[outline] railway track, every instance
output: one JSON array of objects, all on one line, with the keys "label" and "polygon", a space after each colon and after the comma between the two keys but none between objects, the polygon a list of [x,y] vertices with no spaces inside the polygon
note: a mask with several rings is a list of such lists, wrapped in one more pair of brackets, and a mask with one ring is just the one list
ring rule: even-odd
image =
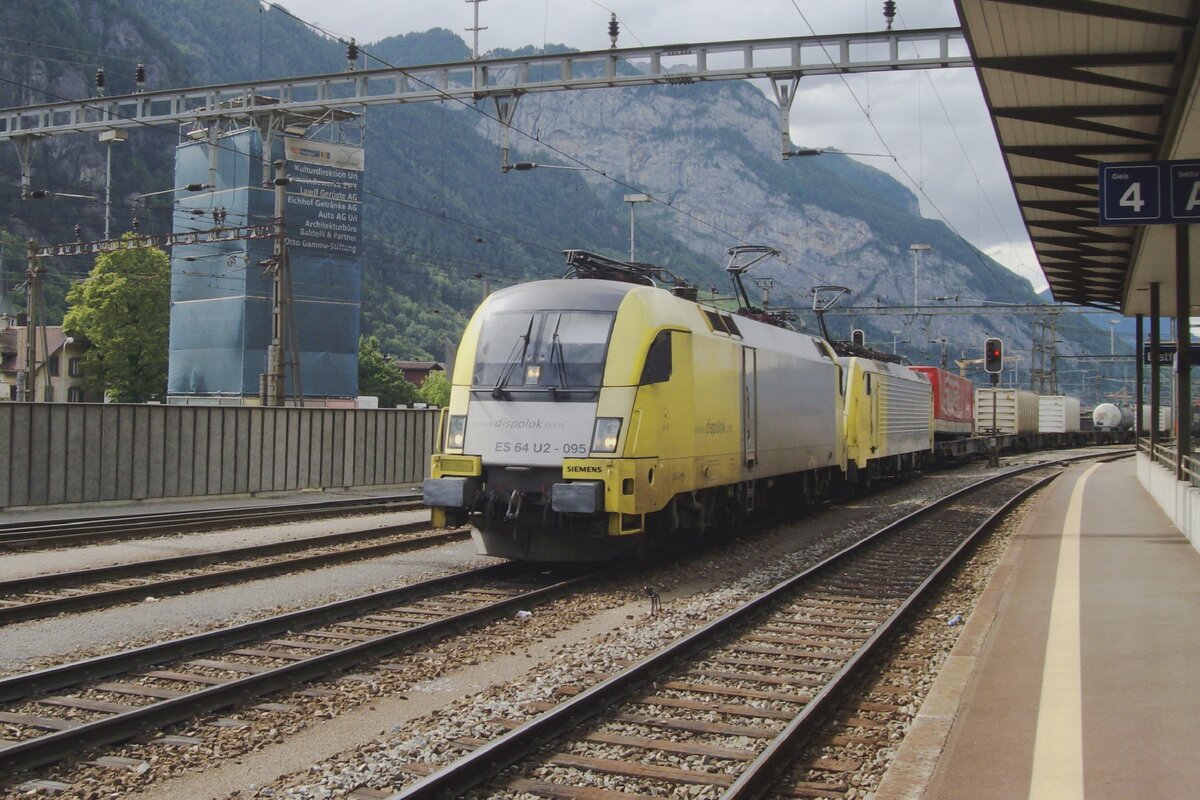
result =
[{"label": "railway track", "polygon": [[[587,576],[534,588],[532,593],[500,598],[497,604],[453,584],[464,574],[303,612],[42,671],[0,681],[0,771],[10,772],[66,758],[82,748],[139,737],[144,733],[289,686],[380,659],[403,655],[406,646],[527,607],[597,576]],[[501,565],[481,572],[496,581],[532,580],[514,565]],[[796,681],[775,681],[767,691],[786,692],[807,685],[805,697],[816,694],[816,687]],[[683,727],[668,734],[685,742],[685,750],[669,756],[687,760],[686,743],[705,734]],[[472,594],[479,607],[461,615],[458,595],[438,596],[441,591]],[[810,638],[828,643],[827,652],[843,655],[828,625],[817,625],[825,633]],[[626,724],[637,732],[616,735],[647,739],[635,713]],[[686,700],[697,682],[687,675],[680,688],[671,690]],[[567,790],[550,796],[592,796],[569,780]],[[444,627],[427,624],[434,614],[420,614],[422,605],[447,619]],[[878,618],[882,612],[862,600],[860,616]],[[489,742],[462,740],[463,751],[489,748]],[[767,697],[747,697],[747,703],[772,705],[784,701]],[[845,615],[844,604],[832,602],[824,616]],[[420,777],[432,772],[428,765],[415,764],[409,773]],[[704,680],[715,687],[729,680],[713,674]],[[767,652],[752,656],[771,662],[779,658]],[[593,741],[580,746],[626,747]],[[758,726],[764,731],[778,726],[779,719]],[[714,697],[693,701],[710,709]],[[180,676],[197,677],[196,685],[178,681]],[[512,585],[491,588],[509,594]],[[311,627],[328,624],[332,627],[323,632]],[[495,787],[505,779],[490,779]],[[751,692],[754,687],[734,684]],[[832,670],[816,671],[827,677]]]},{"label": "railway track", "polygon": [[425,508],[418,493],[377,497],[328,500],[263,506],[227,507],[210,509],[103,516],[80,517],[63,520],[20,521],[0,524],[0,551],[85,543],[186,532],[195,532],[251,525],[270,524],[356,514],[381,513]]},{"label": "railway track", "polygon": [[7,678],[0,680],[0,715],[5,741],[0,742],[0,772],[11,773],[63,759],[83,748],[123,741],[203,714],[376,660],[403,655],[408,649],[492,619],[526,609],[598,578],[614,569],[564,577],[534,571],[521,564],[499,564],[276,617]]},{"label": "railway track", "polygon": [[976,483],[898,521],[643,660],[586,688],[560,686],[565,703],[535,704],[526,723],[495,719],[495,728],[509,731],[492,740],[462,738],[455,743],[466,755],[441,769],[429,763],[408,763],[399,770],[420,779],[393,796],[397,799],[457,796],[479,788],[488,793],[525,792],[544,797],[637,798],[691,791],[693,797],[757,798],[773,790],[787,796],[822,796],[818,786],[776,784],[817,724],[832,710],[865,664],[923,597],[1006,512],[1053,475],[1038,480],[1031,473],[1055,470],[1052,464],[1032,466]]},{"label": "railway track", "polygon": [[66,612],[88,610],[186,592],[401,552],[467,538],[470,534],[464,529],[430,532],[428,522],[414,522],[211,552],[199,553],[0,581],[0,625],[43,618]]}]

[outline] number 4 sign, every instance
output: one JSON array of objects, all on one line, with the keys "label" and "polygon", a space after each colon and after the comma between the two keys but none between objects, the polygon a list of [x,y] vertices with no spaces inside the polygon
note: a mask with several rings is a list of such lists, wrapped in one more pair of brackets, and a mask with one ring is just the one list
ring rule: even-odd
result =
[{"label": "number 4 sign", "polygon": [[1099,170],[1100,225],[1161,224],[1200,222],[1200,161],[1157,161],[1101,164]]}]

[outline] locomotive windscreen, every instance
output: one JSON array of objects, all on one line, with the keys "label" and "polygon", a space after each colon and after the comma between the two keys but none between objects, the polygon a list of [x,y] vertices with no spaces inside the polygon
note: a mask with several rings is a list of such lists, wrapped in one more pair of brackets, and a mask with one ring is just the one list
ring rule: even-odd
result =
[{"label": "locomotive windscreen", "polygon": [[615,314],[607,312],[577,311],[502,312],[488,317],[482,326],[473,374],[473,387],[497,392],[595,389],[601,384],[608,341]]}]

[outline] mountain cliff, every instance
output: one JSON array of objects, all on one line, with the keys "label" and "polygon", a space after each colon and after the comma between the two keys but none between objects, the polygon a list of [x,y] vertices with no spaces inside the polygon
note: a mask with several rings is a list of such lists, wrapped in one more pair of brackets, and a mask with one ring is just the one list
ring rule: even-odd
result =
[{"label": "mountain cliff", "polygon": [[[806,308],[813,285],[836,284],[852,289],[852,305],[909,304],[913,290],[912,242],[931,244],[921,257],[917,298],[953,297],[1024,303],[1039,302],[1028,283],[979,252],[939,222],[921,218],[915,196],[884,173],[835,152],[783,161],[779,155],[778,111],[759,89],[745,82],[527,95],[519,104],[516,127],[588,164],[597,171],[537,170],[501,174],[497,125],[475,109],[452,102],[370,108],[366,113],[364,332],[379,336],[385,350],[406,358],[441,358],[485,288],[562,273],[561,249],[579,247],[627,257],[630,212],[622,197],[632,185],[663,202],[635,207],[638,255],[728,295],[725,249],[739,243],[771,245],[785,254],[750,273],[767,288],[770,306]],[[133,64],[144,61],[152,89],[344,70],[344,46],[253,0],[16,0],[0,21],[0,34],[15,42],[0,57],[0,104],[7,106],[90,95],[96,65],[105,65],[110,93],[131,92]],[[831,319],[832,334],[847,337],[851,326],[865,328],[872,343],[909,351],[915,360],[930,361],[945,338],[950,355],[973,354],[987,335],[1003,335],[1011,352],[1030,349],[1028,317],[912,315]],[[168,201],[137,195],[170,187],[176,130],[144,130],[113,150],[114,228],[123,232],[137,215],[143,230],[166,230],[170,218]],[[53,241],[72,240],[76,223],[88,239],[103,231],[101,204],[65,199],[19,200],[19,164],[9,147],[0,154],[0,224],[17,237]],[[103,194],[106,153],[92,137],[58,137],[34,146],[33,186],[66,193]],[[460,60],[469,56],[466,44],[450,31],[432,30],[364,45],[366,67]],[[1064,352],[1098,347],[1104,333],[1082,320],[1058,326]],[[513,159],[562,164],[560,155],[515,135]],[[61,279],[86,273],[89,263],[61,261],[50,266]],[[4,262],[8,283],[18,280],[22,266],[10,247]]]}]

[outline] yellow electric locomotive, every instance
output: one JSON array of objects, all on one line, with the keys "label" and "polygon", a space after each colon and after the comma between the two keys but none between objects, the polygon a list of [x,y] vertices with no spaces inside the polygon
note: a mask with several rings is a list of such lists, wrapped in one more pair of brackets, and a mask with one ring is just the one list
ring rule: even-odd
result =
[{"label": "yellow electric locomotive", "polygon": [[841,357],[845,393],[845,443],[847,458],[847,478],[851,483],[869,484],[878,478],[909,474],[926,466],[932,459],[934,440],[933,398],[931,382],[926,375],[896,364],[860,356]]},{"label": "yellow electric locomotive", "polygon": [[626,551],[657,531],[698,530],[743,516],[764,503],[796,502],[821,496],[846,470],[842,368],[826,340],[695,303],[694,291],[658,289],[646,275],[629,273],[624,265],[581,251],[567,252],[576,278],[533,282],[496,292],[482,303],[464,333],[452,377],[451,397],[424,492],[437,524],[470,522],[480,553],[528,560],[594,560]]}]

